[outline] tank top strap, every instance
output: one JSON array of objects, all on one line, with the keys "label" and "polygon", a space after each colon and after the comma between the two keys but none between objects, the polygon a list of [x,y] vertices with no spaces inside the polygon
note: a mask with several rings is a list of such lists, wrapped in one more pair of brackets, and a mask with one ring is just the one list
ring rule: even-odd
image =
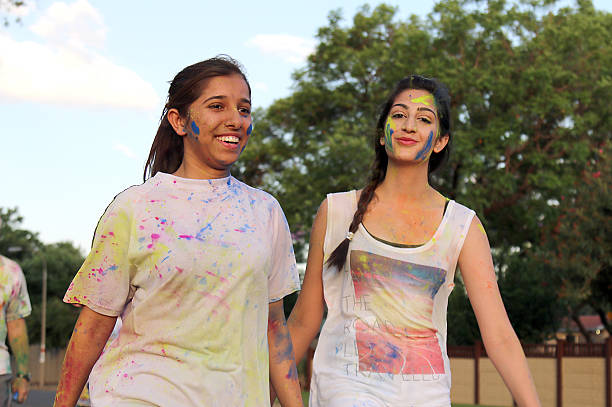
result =
[{"label": "tank top strap", "polygon": [[324,245],[324,256],[325,261],[331,253],[345,238],[357,207],[356,190],[337,193],[331,193],[327,195],[327,214],[326,231]]}]

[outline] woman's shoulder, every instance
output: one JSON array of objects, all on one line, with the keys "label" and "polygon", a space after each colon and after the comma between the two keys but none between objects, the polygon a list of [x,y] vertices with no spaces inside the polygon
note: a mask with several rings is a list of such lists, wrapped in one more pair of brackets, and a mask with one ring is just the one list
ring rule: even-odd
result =
[{"label": "woman's shoulder", "polygon": [[121,191],[115,195],[114,200],[119,201],[134,201],[139,199],[146,195],[151,189],[150,185],[147,184],[149,180],[143,182],[145,183],[130,186]]},{"label": "woman's shoulder", "polygon": [[475,211],[467,206],[452,199],[448,198],[447,198],[449,201],[449,205],[453,205],[455,211],[456,211],[467,214],[475,214]]},{"label": "woman's shoulder", "polygon": [[128,211],[132,209],[140,203],[145,202],[149,193],[153,187],[151,177],[144,182],[140,184],[130,186],[116,194],[110,202],[107,209],[120,210]]},{"label": "woman's shoulder", "polygon": [[280,208],[280,205],[275,197],[270,193],[259,188],[253,187],[239,180],[232,177],[232,181],[243,193],[247,195],[249,199],[251,204],[261,204],[267,206]]},{"label": "woman's shoulder", "polygon": [[348,190],[350,191],[336,192],[332,193],[328,193],[326,199],[328,210],[330,206],[336,206],[340,205],[347,206],[345,205],[351,206],[356,205],[358,199],[361,192],[361,190]]},{"label": "woman's shoulder", "polygon": [[327,194],[326,203],[327,215],[335,218],[341,216],[345,217],[347,216],[352,217],[356,209],[359,195],[362,190],[349,190],[351,191],[337,192]]},{"label": "woman's shoulder", "polygon": [[353,197],[357,197],[361,192],[361,190],[354,190],[353,188],[353,190],[337,192],[329,193],[327,195],[328,200],[331,196],[332,199],[347,199]]}]

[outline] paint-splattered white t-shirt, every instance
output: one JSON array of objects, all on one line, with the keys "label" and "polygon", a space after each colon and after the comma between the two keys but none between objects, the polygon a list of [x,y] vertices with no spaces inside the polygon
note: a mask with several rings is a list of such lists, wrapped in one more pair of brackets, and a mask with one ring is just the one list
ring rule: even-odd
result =
[{"label": "paint-splattered white t-shirt", "polygon": [[91,405],[107,406],[148,405],[171,406],[269,406],[267,323],[269,304],[300,288],[289,229],[283,213],[277,201],[267,193],[250,187],[232,177],[208,180],[185,179],[159,172],[143,184],[130,188],[118,195],[108,208],[98,224],[91,252],[67,291],[63,301],[82,304],[99,313],[111,316],[121,315],[123,323],[120,333],[95,364],[90,377]]},{"label": "paint-splattered white t-shirt", "polygon": [[[413,406],[450,407],[450,366],[446,348],[446,310],[448,297],[453,287],[454,274],[459,254],[474,215],[473,211],[451,200],[440,224],[431,240],[421,246],[410,248],[396,247],[377,240],[360,225],[350,244],[348,257],[343,270],[323,267],[324,296],[328,310],[327,318],[320,335],[314,359],[310,398],[310,407],[336,407],[347,406],[370,407],[409,407]],[[325,260],[345,237],[357,206],[356,191],[329,195],[327,199],[328,211],[324,251]]]},{"label": "paint-splattered white t-shirt", "polygon": [[7,322],[26,317],[31,314],[31,306],[27,290],[25,278],[21,269],[17,263],[5,257],[0,255],[0,374],[6,374],[11,373],[10,357],[6,343],[7,333]]}]

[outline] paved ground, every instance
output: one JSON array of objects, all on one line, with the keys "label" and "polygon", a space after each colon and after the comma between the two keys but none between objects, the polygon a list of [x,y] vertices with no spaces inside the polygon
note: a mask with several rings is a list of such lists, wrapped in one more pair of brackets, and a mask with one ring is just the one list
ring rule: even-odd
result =
[{"label": "paved ground", "polygon": [[16,402],[13,402],[12,407],[52,407],[55,394],[55,389],[51,390],[42,389],[31,389],[29,393],[28,398],[25,403],[21,404],[17,404]]}]

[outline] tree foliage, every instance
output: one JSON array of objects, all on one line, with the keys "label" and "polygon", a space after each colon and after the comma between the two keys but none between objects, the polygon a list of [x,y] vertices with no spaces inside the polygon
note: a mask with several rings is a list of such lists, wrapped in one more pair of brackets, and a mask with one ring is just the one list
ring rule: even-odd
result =
[{"label": "tree foliage", "polygon": [[[328,24],[318,30],[318,45],[303,69],[295,72],[292,95],[274,102],[258,119],[258,127],[239,169],[239,176],[274,193],[280,200],[293,232],[298,255],[303,256],[313,216],[326,193],[362,187],[372,155],[370,145],[379,106],[398,80],[414,72],[439,78],[452,90],[453,152],[446,169],[432,176],[432,182],[444,194],[476,210],[488,231],[500,277],[503,273],[507,288],[522,281],[512,273],[532,273],[522,284],[537,285],[562,283],[550,277],[550,264],[530,255],[545,244],[543,233],[568,213],[563,197],[578,196],[578,186],[584,184],[584,174],[596,172],[592,162],[602,162],[597,153],[610,147],[612,113],[608,100],[612,94],[612,14],[595,10],[590,0],[580,0],[575,7],[558,8],[552,0],[533,0],[510,3],[503,0],[451,0],[438,3],[425,21],[415,16],[399,21],[394,8],[382,4],[373,10],[365,6],[346,24],[339,11],[330,12]],[[610,240],[585,239],[588,250],[610,252]],[[581,194],[580,206],[595,207],[598,196]],[[552,313],[541,313],[548,321],[532,321],[552,331]],[[533,289],[533,293],[548,300],[551,292]],[[507,294],[507,301],[524,301],[524,297]],[[610,178],[597,181],[609,186]],[[581,282],[595,281],[592,275]],[[578,270],[566,268],[571,276]]]},{"label": "tree foliage", "polygon": [[19,261],[32,256],[37,247],[40,247],[41,243],[36,233],[20,228],[24,218],[18,214],[18,208],[4,208],[0,207],[0,253],[17,261]]},{"label": "tree foliage", "polygon": [[[3,14],[2,18],[3,20],[3,24],[6,28],[6,26],[10,25],[10,20],[7,14],[11,14],[13,12],[17,9],[26,6],[26,2],[21,0],[0,0],[0,14]],[[15,17],[14,20],[17,23],[21,23],[21,19],[19,17]]]},{"label": "tree foliage", "polygon": [[590,338],[578,317],[584,309],[590,309],[598,314],[606,330],[611,331],[606,315],[612,308],[612,252],[611,248],[612,236],[612,191],[612,166],[610,162],[612,151],[610,143],[601,143],[604,145],[590,157],[583,172],[577,176],[567,194],[562,196],[556,221],[543,228],[541,243],[530,255],[533,259],[555,270],[554,279],[560,288],[559,298],[568,311],[569,316],[574,320],[590,342]]}]

